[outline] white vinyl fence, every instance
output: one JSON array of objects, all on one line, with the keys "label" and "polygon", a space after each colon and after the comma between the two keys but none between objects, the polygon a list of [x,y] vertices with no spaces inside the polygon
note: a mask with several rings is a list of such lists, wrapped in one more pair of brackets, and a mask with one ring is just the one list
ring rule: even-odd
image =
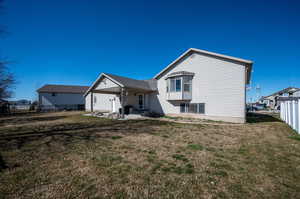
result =
[{"label": "white vinyl fence", "polygon": [[288,124],[288,125],[299,133],[300,133],[300,99],[298,98],[289,98],[286,100],[281,101],[280,110],[280,118]]}]

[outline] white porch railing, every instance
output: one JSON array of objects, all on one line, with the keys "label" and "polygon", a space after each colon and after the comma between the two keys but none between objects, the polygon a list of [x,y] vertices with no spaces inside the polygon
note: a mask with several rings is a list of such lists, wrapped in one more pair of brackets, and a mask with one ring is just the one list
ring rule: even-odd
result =
[{"label": "white porch railing", "polygon": [[280,113],[280,118],[284,121],[292,128],[299,133],[300,133],[300,99],[298,98],[289,98],[289,99],[282,101],[281,100]]}]

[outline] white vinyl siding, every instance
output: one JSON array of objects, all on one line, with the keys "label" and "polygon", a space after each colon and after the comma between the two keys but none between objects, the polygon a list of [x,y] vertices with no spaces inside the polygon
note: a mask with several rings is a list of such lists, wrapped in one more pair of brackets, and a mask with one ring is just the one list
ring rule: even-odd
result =
[{"label": "white vinyl siding", "polygon": [[158,91],[159,95],[157,97],[160,103],[160,107],[153,107],[153,110],[161,111],[165,114],[180,114],[180,103],[174,102],[170,103],[167,99],[166,90],[167,86],[167,82],[165,79],[169,74],[180,71],[187,71],[195,74],[192,80],[192,99],[189,103],[205,103],[205,115],[209,116],[224,117],[234,117],[241,121],[245,121],[245,104],[246,68],[243,64],[197,53],[194,53],[193,56],[188,56],[175,65],[175,66],[158,79]]},{"label": "white vinyl siding", "polygon": [[85,104],[85,100],[83,94],[62,93],[53,93],[49,92],[51,93],[39,93],[39,101],[40,105],[46,106],[65,105],[74,105]]}]

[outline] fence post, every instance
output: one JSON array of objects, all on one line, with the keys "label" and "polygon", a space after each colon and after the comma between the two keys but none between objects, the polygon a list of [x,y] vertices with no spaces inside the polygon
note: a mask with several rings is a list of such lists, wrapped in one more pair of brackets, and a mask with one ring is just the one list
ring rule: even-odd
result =
[{"label": "fence post", "polygon": [[290,109],[290,104],[288,100],[287,102],[287,121],[286,122],[289,126],[290,122],[290,113],[289,115]]},{"label": "fence post", "polygon": [[300,133],[300,99],[298,99],[298,133]]},{"label": "fence post", "polygon": [[298,133],[299,131],[299,127],[300,129],[299,124],[300,126],[299,119],[300,114],[299,109],[299,101],[297,100],[295,100],[295,129]]},{"label": "fence post", "polygon": [[283,100],[281,103],[281,108],[280,106],[281,112],[281,118],[284,122],[285,120],[285,103]]},{"label": "fence post", "polygon": [[281,100],[280,105],[280,119],[283,120],[283,110],[284,106],[283,108],[283,102]]},{"label": "fence post", "polygon": [[292,127],[292,123],[293,111],[292,101],[289,101],[289,126]]},{"label": "fence post", "polygon": [[292,102],[292,127],[295,131],[296,129],[296,102],[294,99]]},{"label": "fence post", "polygon": [[285,101],[286,105],[285,107],[287,108],[285,108],[286,112],[286,118],[285,122],[288,123],[289,121],[289,116],[288,112],[289,114],[288,110],[289,106],[288,105],[288,101]]}]

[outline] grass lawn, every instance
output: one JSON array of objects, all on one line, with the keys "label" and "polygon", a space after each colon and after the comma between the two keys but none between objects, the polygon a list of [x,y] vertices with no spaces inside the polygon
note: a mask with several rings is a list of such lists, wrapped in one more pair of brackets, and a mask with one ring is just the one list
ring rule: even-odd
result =
[{"label": "grass lawn", "polygon": [[80,112],[60,112],[62,113],[24,114],[7,117],[0,117],[0,198],[300,198],[300,137],[286,125],[272,116],[262,115],[251,115],[247,124],[243,125],[230,124],[226,125],[208,124],[183,124],[154,120],[141,120],[119,121],[82,116]]}]

